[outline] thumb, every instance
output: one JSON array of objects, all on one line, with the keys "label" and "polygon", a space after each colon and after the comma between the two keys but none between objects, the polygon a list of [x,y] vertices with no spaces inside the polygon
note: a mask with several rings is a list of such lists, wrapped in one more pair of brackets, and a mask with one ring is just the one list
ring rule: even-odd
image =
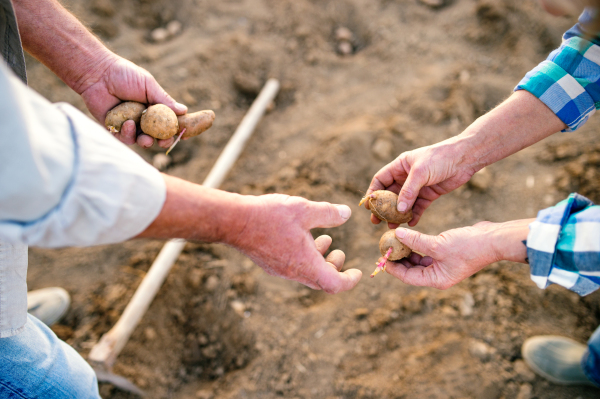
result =
[{"label": "thumb", "polygon": [[167,106],[173,110],[177,115],[182,115],[187,113],[187,107],[183,104],[176,102],[158,83],[153,77],[148,83],[147,94],[148,100],[150,104],[163,104]]},{"label": "thumb", "polygon": [[333,204],[325,202],[311,202],[307,212],[305,214],[309,229],[316,228],[325,228],[336,227],[346,222],[351,217],[351,210],[347,205],[337,204]]},{"label": "thumb", "polygon": [[403,244],[407,246],[412,250],[420,253],[424,255],[433,256],[432,249],[436,239],[436,237],[423,234],[419,232],[413,230],[402,228],[397,228],[395,233],[398,240]]},{"label": "thumb", "polygon": [[397,208],[399,212],[406,212],[407,210],[412,208],[422,187],[427,183],[427,179],[426,175],[417,169],[413,168],[410,172],[399,193]]}]

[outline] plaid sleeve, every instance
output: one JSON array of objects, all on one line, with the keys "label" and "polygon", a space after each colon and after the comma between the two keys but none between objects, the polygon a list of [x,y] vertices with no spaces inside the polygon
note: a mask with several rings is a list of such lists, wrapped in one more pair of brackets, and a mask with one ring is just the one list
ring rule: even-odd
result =
[{"label": "plaid sleeve", "polygon": [[600,47],[594,43],[577,36],[569,37],[565,36],[562,45],[551,53],[548,58],[531,71],[520,81],[515,90],[526,90],[537,97],[553,111],[569,128],[563,131],[573,131],[581,127],[596,110],[600,108]]},{"label": "plaid sleeve", "polygon": [[550,208],[540,211],[536,221],[529,225],[530,230],[527,240],[527,250],[531,271],[531,278],[542,290],[553,283],[561,285],[583,296],[589,294],[600,287],[600,206],[595,205],[588,199],[574,192],[565,200]]}]

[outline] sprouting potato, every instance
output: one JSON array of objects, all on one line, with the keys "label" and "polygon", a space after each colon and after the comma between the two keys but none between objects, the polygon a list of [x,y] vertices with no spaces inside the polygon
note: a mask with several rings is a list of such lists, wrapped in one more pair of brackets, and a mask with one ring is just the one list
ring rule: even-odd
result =
[{"label": "sprouting potato", "polygon": [[402,259],[408,256],[412,252],[410,248],[403,244],[397,239],[395,234],[395,230],[390,230],[382,235],[379,243],[379,247],[381,255],[384,256],[390,248],[393,248],[387,259],[391,261],[394,261]]},{"label": "sprouting potato", "polygon": [[196,136],[200,134],[209,129],[212,125],[215,118],[215,113],[211,110],[204,110],[193,113],[182,115],[177,117],[179,128],[178,132],[180,132],[184,129],[186,129],[182,137],[183,139]]},{"label": "sprouting potato", "polygon": [[143,112],[141,119],[141,128],[143,132],[157,139],[167,139],[172,137],[179,132],[179,126],[177,117],[174,111],[164,104],[156,104],[147,108],[145,112]]},{"label": "sprouting potato", "polygon": [[390,191],[384,190],[377,190],[362,199],[359,206],[368,201],[369,208],[376,217],[381,220],[390,223],[400,224],[405,223],[411,220],[413,216],[412,209],[410,209],[404,213],[397,210],[398,195]]},{"label": "sprouting potato", "polygon": [[120,132],[123,123],[128,120],[133,120],[136,124],[139,124],[143,112],[146,108],[145,105],[138,102],[133,102],[124,102],[118,105],[107,113],[105,120],[105,126],[113,133]]},{"label": "sprouting potato", "polygon": [[407,257],[411,254],[412,250],[397,239],[395,234],[395,230],[390,230],[383,234],[380,240],[379,245],[380,252],[383,258],[381,261],[376,264],[377,266],[375,270],[370,277],[374,277],[378,272],[386,270],[386,264],[387,260],[396,261]]}]

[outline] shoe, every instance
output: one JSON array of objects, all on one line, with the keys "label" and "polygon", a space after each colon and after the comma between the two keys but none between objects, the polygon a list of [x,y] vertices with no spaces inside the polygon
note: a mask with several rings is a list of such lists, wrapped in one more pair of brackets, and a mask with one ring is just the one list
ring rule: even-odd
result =
[{"label": "shoe", "polygon": [[587,346],[565,337],[555,336],[538,336],[527,339],[522,346],[522,355],[525,361],[532,370],[537,374],[554,383],[562,385],[580,385],[597,386],[589,380],[584,373],[581,364],[581,360],[587,349]]},{"label": "shoe", "polygon": [[59,287],[51,287],[27,292],[27,301],[28,313],[34,316],[48,326],[50,326],[59,321],[66,313],[70,305],[70,297],[67,291]]}]

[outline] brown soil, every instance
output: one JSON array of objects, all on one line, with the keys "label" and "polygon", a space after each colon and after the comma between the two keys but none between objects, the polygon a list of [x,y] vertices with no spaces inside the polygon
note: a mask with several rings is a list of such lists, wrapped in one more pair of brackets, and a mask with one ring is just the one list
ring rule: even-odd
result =
[{"label": "brown soil", "polygon": [[[213,109],[218,116],[212,130],[177,146],[167,173],[201,183],[267,77],[277,77],[283,85],[274,109],[264,118],[222,188],[245,194],[284,193],[351,205],[354,215],[346,225],[326,231],[347,255],[347,267],[359,267],[366,276],[353,291],[333,296],[269,276],[241,255],[224,246],[190,242],[117,361],[114,371],[134,381],[156,398],[597,398],[597,389],[554,386],[531,373],[521,358],[520,346],[527,337],[540,334],[565,335],[584,342],[600,322],[599,293],[582,298],[558,286],[541,291],[529,279],[526,265],[500,262],[447,291],[408,286],[384,273],[369,279],[379,254],[378,241],[386,227],[371,225],[368,211],[356,206],[375,172],[403,151],[431,144],[456,134],[508,95],[521,77],[559,43],[562,32],[572,24],[572,19],[557,19],[544,14],[535,1],[303,0],[106,0],[64,2],[116,52],[149,70],[170,94],[194,110]],[[484,220],[499,221],[532,217],[576,189],[598,201],[598,146],[594,143],[599,123],[593,120],[577,133],[559,134],[485,169],[470,184],[436,201],[416,228],[431,235]],[[65,320],[53,330],[83,355],[116,321],[164,242],[132,241],[123,244],[82,249],[30,250],[29,289],[59,285],[71,292],[73,304]],[[83,102],[40,64],[28,58],[30,85],[52,101],[67,101],[84,110]],[[164,42],[153,42],[151,32],[175,19],[183,25],[180,33]],[[100,390],[105,398],[133,397],[103,383]],[[352,34],[350,45],[337,42],[336,29],[345,26]],[[160,149],[136,150],[150,161]]]}]

